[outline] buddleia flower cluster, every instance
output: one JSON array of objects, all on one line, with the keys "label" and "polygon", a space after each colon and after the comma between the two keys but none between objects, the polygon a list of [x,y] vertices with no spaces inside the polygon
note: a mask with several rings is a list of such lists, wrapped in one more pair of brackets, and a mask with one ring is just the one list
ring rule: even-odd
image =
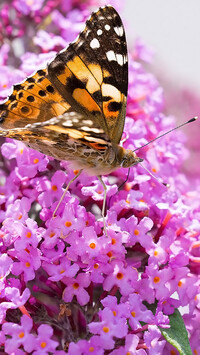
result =
[{"label": "buddleia flower cluster", "polygon": [[[189,153],[186,148],[185,137],[181,131],[176,131],[136,152],[144,161],[143,165],[157,177],[168,183],[169,187],[164,186],[147,173],[141,165],[131,168],[127,181],[127,169],[122,168],[102,178],[107,187],[107,204],[106,215],[107,237],[104,232],[101,214],[104,193],[102,185],[96,177],[89,177],[83,172],[72,184],[60,206],[55,219],[52,215],[67,184],[77,172],[70,169],[67,162],[59,162],[25,146],[22,142],[1,138],[0,191],[0,268],[1,272],[0,315],[0,351],[9,354],[111,354],[149,355],[177,354],[180,350],[183,354],[200,353],[200,280],[199,276],[200,246],[199,242],[200,226],[199,191],[195,191],[186,176],[181,172],[181,168]],[[0,100],[11,94],[13,84],[18,83],[53,59],[56,53],[75,39],[93,9],[106,3],[101,1],[29,0],[9,0],[0,4],[0,42]],[[150,61],[151,53],[141,40],[137,40],[129,54],[129,87],[125,127],[122,139],[123,147],[134,150],[161,134],[175,126],[175,117],[165,115],[163,90],[154,74],[145,69],[145,61]],[[121,14],[122,2],[118,1],[117,9]]]}]

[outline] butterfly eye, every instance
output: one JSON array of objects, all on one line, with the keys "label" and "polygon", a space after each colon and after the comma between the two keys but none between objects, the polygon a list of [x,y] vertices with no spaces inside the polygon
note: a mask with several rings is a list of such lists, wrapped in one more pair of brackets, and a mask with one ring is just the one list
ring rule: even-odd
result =
[{"label": "butterfly eye", "polygon": [[143,159],[136,156],[136,155],[133,151],[129,150],[125,150],[124,154],[122,159],[121,166],[125,168],[135,165],[143,161]]}]

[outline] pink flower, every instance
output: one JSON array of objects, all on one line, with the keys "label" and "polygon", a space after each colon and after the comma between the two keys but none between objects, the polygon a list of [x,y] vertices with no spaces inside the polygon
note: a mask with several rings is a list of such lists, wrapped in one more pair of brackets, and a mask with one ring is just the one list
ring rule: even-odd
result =
[{"label": "pink flower", "polygon": [[62,258],[59,258],[59,263],[58,265],[50,263],[44,261],[42,265],[44,269],[50,276],[48,279],[52,281],[59,281],[67,277],[74,277],[78,271],[79,270],[79,266],[76,264],[70,265],[70,261],[65,258],[67,257],[63,256]]},{"label": "pink flower", "polygon": [[74,294],[75,295],[78,301],[82,306],[89,302],[89,295],[87,291],[84,289],[87,288],[89,286],[90,282],[90,276],[87,274],[80,274],[75,278],[66,278],[64,281],[64,282],[67,286],[64,291],[63,296],[64,301],[67,302],[71,302],[73,298]]},{"label": "pink flower", "polygon": [[100,321],[98,322],[93,322],[88,325],[90,330],[93,334],[99,334],[101,340],[103,344],[104,349],[112,349],[114,345],[114,337],[123,338],[127,333],[128,329],[125,318],[116,317],[114,316],[112,311],[108,308],[103,308],[105,309],[99,312]]},{"label": "pink flower", "polygon": [[136,283],[138,278],[138,274],[136,270],[135,270],[130,267],[124,267],[123,263],[119,261],[117,262],[112,260],[111,264],[113,268],[112,273],[111,273],[106,277],[104,282],[103,284],[104,290],[109,291],[113,286],[117,286],[120,290],[121,294],[126,296],[132,292],[134,291],[134,287]]},{"label": "pink flower", "polygon": [[53,330],[51,326],[44,324],[43,324],[39,326],[38,330],[38,334],[36,338],[34,343],[34,347],[35,351],[32,353],[35,355],[43,354],[47,354],[49,352],[55,353],[55,350],[58,345],[58,342],[55,341],[50,338],[53,337]]},{"label": "pink flower", "polygon": [[142,302],[142,298],[137,294],[131,294],[126,304],[127,304],[129,311],[129,321],[130,325],[133,330],[140,328],[141,328],[141,322],[150,323],[154,321],[154,317],[152,313],[152,312],[145,307]]},{"label": "pink flower", "polygon": [[165,268],[161,270],[159,270],[157,266],[150,264],[152,265],[147,266],[146,269],[146,273],[150,279],[150,286],[153,290],[154,289],[156,299],[165,298],[172,294],[171,287],[171,280],[173,276],[173,271],[169,268]]},{"label": "pink flower", "polygon": [[34,343],[35,339],[33,335],[32,336],[31,331],[33,324],[33,320],[26,315],[21,316],[21,325],[12,323],[11,322],[5,323],[3,325],[2,329],[5,335],[7,335],[12,336],[6,339],[5,344],[5,351],[8,353],[12,353],[22,346],[24,347],[25,351],[30,352],[32,352],[34,348]]}]

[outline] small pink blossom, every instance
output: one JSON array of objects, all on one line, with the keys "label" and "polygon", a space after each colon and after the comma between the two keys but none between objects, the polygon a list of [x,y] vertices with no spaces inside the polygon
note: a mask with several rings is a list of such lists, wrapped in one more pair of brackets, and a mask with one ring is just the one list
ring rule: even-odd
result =
[{"label": "small pink blossom", "polygon": [[65,289],[63,294],[63,298],[65,301],[66,302],[71,302],[73,298],[73,296],[76,296],[77,300],[82,306],[86,304],[89,300],[89,295],[87,291],[84,289],[87,288],[90,284],[90,278],[89,274],[80,274],[75,278],[65,278],[64,283],[67,285]]}]

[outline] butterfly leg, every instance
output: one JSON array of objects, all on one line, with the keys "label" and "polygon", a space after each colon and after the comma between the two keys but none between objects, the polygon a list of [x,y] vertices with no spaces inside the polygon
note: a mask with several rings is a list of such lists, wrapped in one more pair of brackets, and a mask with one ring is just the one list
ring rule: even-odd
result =
[{"label": "butterfly leg", "polygon": [[97,176],[97,177],[101,183],[104,189],[104,197],[103,201],[102,214],[103,219],[104,229],[106,236],[108,236],[106,227],[105,216],[106,199],[107,188],[104,182],[103,181],[101,176]]},{"label": "butterfly leg", "polygon": [[69,182],[62,195],[56,207],[56,208],[53,213],[52,217],[55,217],[57,211],[67,192],[72,182],[76,180],[80,175],[82,171],[82,168]]}]

